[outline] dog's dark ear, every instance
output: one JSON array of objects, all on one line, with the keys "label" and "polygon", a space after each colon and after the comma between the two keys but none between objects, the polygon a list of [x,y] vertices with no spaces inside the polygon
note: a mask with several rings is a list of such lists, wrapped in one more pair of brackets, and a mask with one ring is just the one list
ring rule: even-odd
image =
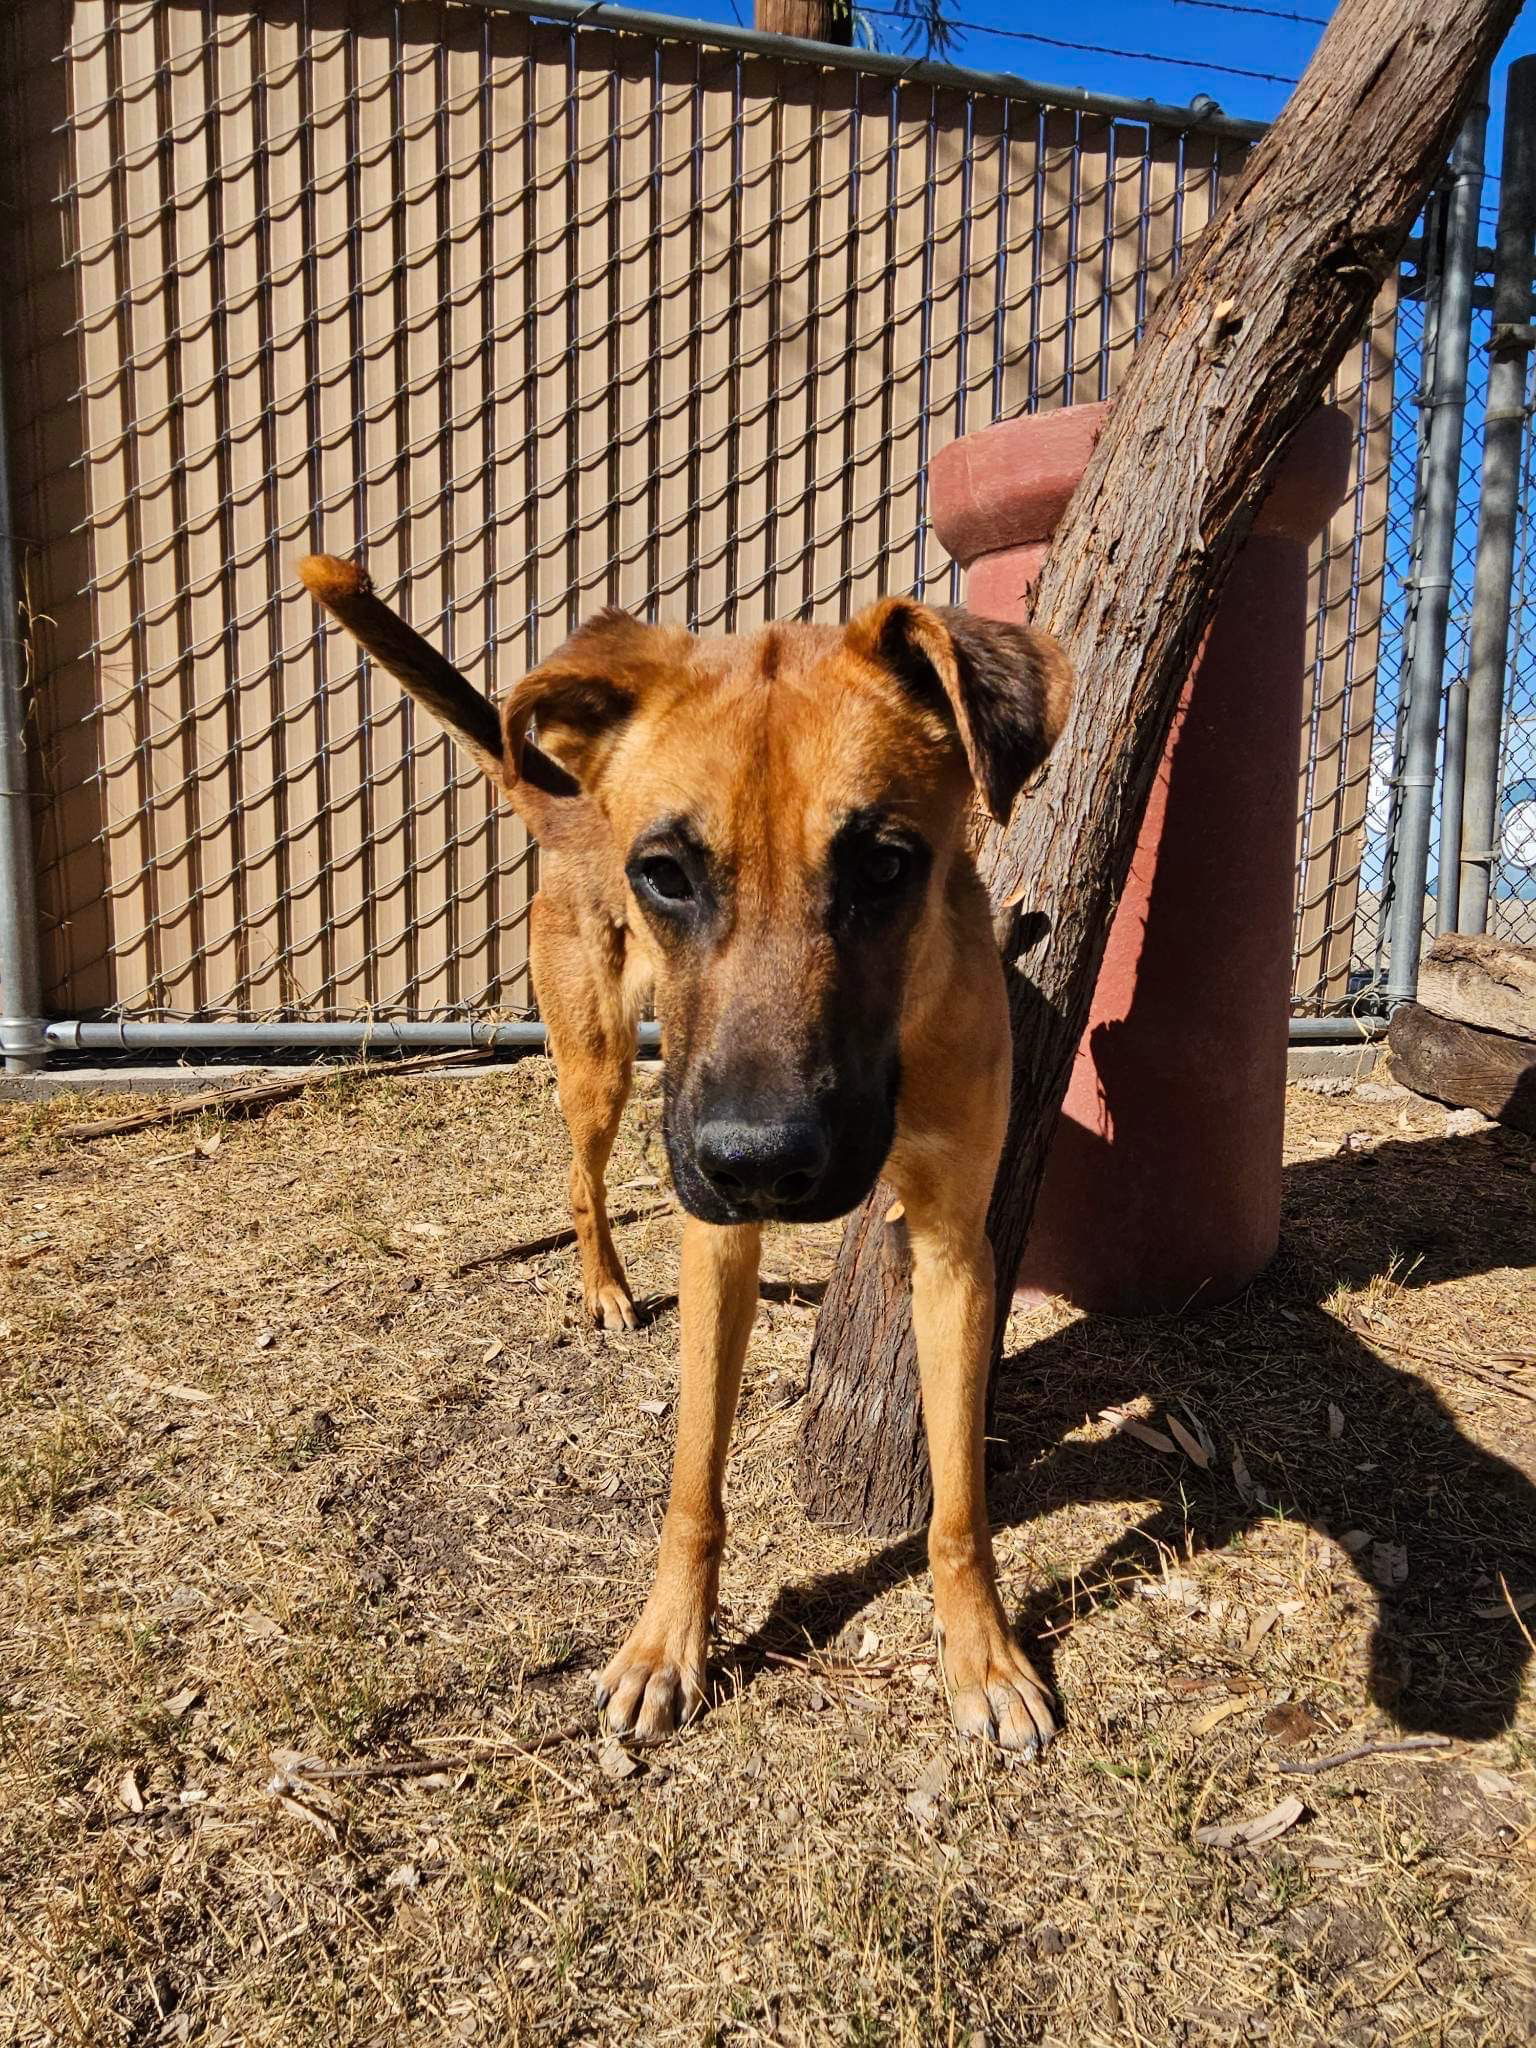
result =
[{"label": "dog's dark ear", "polygon": [[927,607],[906,599],[882,600],[857,617],[848,630],[855,644],[896,672],[914,694],[949,718],[962,748],[977,792],[995,821],[1005,823],[1021,788],[1049,754],[1063,728],[1073,692],[1073,673],[1059,646],[1048,636],[1029,627],[990,620],[958,607]]},{"label": "dog's dark ear", "polygon": [[581,626],[552,655],[517,685],[502,706],[503,766],[510,795],[539,837],[550,840],[560,828],[560,803],[591,791],[607,756],[650,687],[667,672],[675,673],[686,661],[692,637],[682,629],[648,625],[617,609],[606,609]]}]

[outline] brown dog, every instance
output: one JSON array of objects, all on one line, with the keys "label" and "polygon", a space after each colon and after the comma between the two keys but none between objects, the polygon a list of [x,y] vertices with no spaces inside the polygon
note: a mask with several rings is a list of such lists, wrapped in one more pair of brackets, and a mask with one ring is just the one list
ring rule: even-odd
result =
[{"label": "brown dog", "polygon": [[972,792],[1001,820],[1062,729],[1072,678],[1056,645],[1035,632],[898,599],[875,603],[844,628],[788,625],[712,642],[608,610],[580,629],[496,708],[374,597],[360,569],[324,556],[300,564],[302,582],[478,761],[541,842],[540,889],[532,909],[532,972],[573,1147],[570,1194],[588,1312],[603,1327],[634,1326],[634,1306],[606,1219],[603,1175],[630,1084],[637,1015],[654,990],[665,1054],[665,1140],[682,1207],[681,1376],[673,1482],[653,1589],[638,1625],[604,1672],[597,1695],[615,1732],[656,1740],[702,1704],[724,1529],[722,1475],[756,1298],[761,1222],[828,1220],[856,1206],[883,1172],[904,1204],[912,1251],[913,1306],[934,1491],[929,1550],[946,1675],[960,1732],[1034,1752],[1054,1733],[1048,1693],[1013,1639],[996,1588],[984,1488],[982,1431],[996,1284],[984,1225],[1004,1132],[1011,1064],[1005,990],[988,907],[964,842]]}]

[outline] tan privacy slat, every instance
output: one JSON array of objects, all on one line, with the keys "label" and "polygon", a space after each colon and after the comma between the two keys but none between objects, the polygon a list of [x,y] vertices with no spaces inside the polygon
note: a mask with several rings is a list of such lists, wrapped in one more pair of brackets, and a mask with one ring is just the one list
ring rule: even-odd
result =
[{"label": "tan privacy slat", "polygon": [[[526,920],[536,863],[519,824],[347,639],[321,623],[291,573],[302,551],[363,552],[378,584],[487,691],[502,690],[603,602],[721,630],[808,612],[835,618],[889,589],[951,596],[955,578],[927,520],[926,469],[934,447],[996,419],[1114,392],[1148,311],[1242,154],[1194,134],[468,7],[356,5],[344,17],[282,5],[40,0],[4,104],[14,161],[6,253],[19,284],[8,368],[37,682],[34,741],[48,1001],[55,1011],[221,1016],[485,1013],[527,1007]],[[1316,694],[1310,703],[1299,984],[1332,995],[1348,972],[1371,736],[1391,399],[1384,311],[1363,396],[1365,488],[1318,553]]]}]

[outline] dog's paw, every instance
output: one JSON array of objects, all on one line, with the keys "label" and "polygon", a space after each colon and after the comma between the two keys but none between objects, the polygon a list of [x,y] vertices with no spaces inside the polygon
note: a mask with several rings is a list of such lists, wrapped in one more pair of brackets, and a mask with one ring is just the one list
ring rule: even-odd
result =
[{"label": "dog's paw", "polygon": [[655,1636],[641,1624],[604,1670],[594,1694],[608,1730],[642,1744],[661,1741],[700,1712],[706,1703],[706,1666],[705,1629]]},{"label": "dog's paw", "polygon": [[626,1284],[622,1280],[602,1282],[585,1290],[585,1305],[588,1313],[597,1328],[610,1331],[638,1329],[638,1318],[634,1303]]},{"label": "dog's paw", "polygon": [[1027,1758],[1043,1752],[1058,1730],[1050,1693],[1006,1628],[989,1623],[969,1630],[958,1641],[953,1635],[944,1638],[942,1654],[955,1729],[963,1738],[994,1743]]}]

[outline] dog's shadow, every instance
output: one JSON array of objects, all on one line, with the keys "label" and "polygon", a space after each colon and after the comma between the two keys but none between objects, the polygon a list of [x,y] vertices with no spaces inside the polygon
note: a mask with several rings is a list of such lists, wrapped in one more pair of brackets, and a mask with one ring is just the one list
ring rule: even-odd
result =
[{"label": "dog's shadow", "polygon": [[[1358,1294],[1373,1277],[1408,1289],[1530,1262],[1532,1144],[1501,1129],[1453,1139],[1402,1143],[1291,1166],[1285,1177],[1285,1238],[1277,1261],[1234,1306],[1184,1318],[1084,1318],[1004,1362],[997,1392],[991,1508],[994,1528],[1020,1525],[1072,1504],[1159,1500],[1156,1509],[1092,1557],[1074,1561],[1073,1585],[1086,1591],[1158,1567],[1168,1553],[1224,1549],[1269,1514],[1304,1522],[1357,1545],[1356,1568],[1376,1605],[1369,1677],[1371,1696],[1402,1729],[1487,1738],[1512,1724],[1530,1651],[1501,1591],[1536,1587],[1536,1488],[1525,1470],[1473,1442],[1422,1379],[1395,1367],[1323,1305],[1342,1283]],[[744,1684],[770,1655],[828,1646],[875,1593],[925,1569],[924,1540],[918,1533],[882,1547],[864,1564],[783,1589],[766,1621],[731,1656],[728,1683]],[[1145,1394],[1166,1411],[1187,1403],[1221,1447],[1208,1473],[1120,1436],[1108,1442],[1074,1438],[1085,1417]],[[1033,1656],[1089,1619],[1092,1596],[1074,1623],[1072,1596],[1057,1585],[1033,1593],[1016,1620]],[[1536,1470],[1536,1405],[1489,1392],[1491,1428]],[[1232,1449],[1240,1449],[1259,1497],[1245,1499],[1231,1470]],[[1407,1576],[1387,1587],[1398,1552],[1407,1549]],[[1477,1359],[1476,1333],[1468,1330],[1465,1357]]]}]

